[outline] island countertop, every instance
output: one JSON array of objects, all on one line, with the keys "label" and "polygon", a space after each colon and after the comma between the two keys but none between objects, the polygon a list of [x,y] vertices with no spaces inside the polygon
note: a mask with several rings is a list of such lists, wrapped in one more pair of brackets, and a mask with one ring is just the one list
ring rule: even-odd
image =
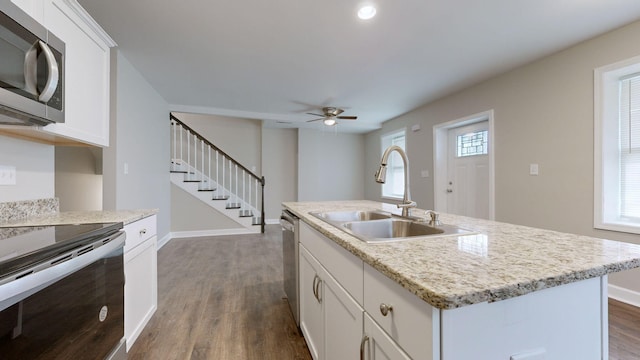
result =
[{"label": "island countertop", "polygon": [[[286,202],[282,205],[309,225],[431,305],[441,309],[451,309],[483,302],[493,302],[511,298],[544,289],[634,268],[640,267],[640,245],[534,228],[442,213],[439,219],[445,224],[451,224],[473,231],[473,235],[418,238],[396,242],[380,244],[368,244],[309,214],[316,211],[381,210],[398,213],[395,205],[362,200],[357,201],[303,202]],[[414,214],[424,214],[424,210],[414,209]]]}]

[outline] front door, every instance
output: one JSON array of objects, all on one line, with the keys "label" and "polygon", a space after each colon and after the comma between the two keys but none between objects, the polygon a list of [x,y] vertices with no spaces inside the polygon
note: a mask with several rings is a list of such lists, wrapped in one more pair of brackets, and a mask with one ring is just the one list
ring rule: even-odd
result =
[{"label": "front door", "polygon": [[488,120],[468,125],[454,128],[448,130],[448,158],[447,181],[447,213],[486,219],[490,219],[490,173],[488,140],[489,134]]}]

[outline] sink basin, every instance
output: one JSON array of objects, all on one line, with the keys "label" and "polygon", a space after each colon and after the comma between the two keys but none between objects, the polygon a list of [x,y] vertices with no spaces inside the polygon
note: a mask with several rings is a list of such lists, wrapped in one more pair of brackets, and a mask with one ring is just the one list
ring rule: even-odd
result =
[{"label": "sink basin", "polygon": [[450,225],[445,225],[431,226],[426,222],[410,218],[405,218],[392,215],[391,213],[378,210],[364,210],[362,211],[344,211],[310,212],[311,215],[322,220],[351,235],[367,243],[381,243],[407,240],[418,237],[450,236],[451,235],[469,235],[473,232]]},{"label": "sink basin", "polygon": [[397,219],[386,219],[388,220],[375,221],[353,222],[346,223],[342,225],[345,228],[358,235],[370,238],[399,238],[440,234],[445,232],[443,229],[429,226],[423,223],[416,222]]},{"label": "sink basin", "polygon": [[450,225],[440,225],[436,227],[428,225],[427,223],[394,218],[390,219],[372,221],[352,222],[342,223],[343,230],[368,243],[393,242],[393,241],[406,240],[416,237],[462,235],[471,234],[471,231]]},{"label": "sink basin", "polygon": [[380,211],[370,210],[368,211],[343,211],[321,212],[311,212],[310,214],[316,217],[329,222],[340,222],[363,221],[383,219],[388,219],[392,217],[392,214],[386,212]]}]

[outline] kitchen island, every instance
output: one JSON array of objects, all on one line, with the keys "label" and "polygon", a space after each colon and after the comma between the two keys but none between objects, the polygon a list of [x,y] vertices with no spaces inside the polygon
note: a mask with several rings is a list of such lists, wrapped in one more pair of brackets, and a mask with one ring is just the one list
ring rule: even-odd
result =
[{"label": "kitchen island", "polygon": [[[334,289],[345,289],[341,304],[353,299],[352,316],[361,308],[365,331],[355,349],[345,343],[345,352],[361,350],[372,358],[388,357],[391,347],[382,348],[385,341],[396,347],[400,354],[414,358],[439,359],[608,359],[607,300],[607,274],[640,266],[640,246],[625,243],[446,214],[440,214],[442,222],[473,231],[470,235],[420,238],[384,244],[368,244],[309,214],[313,211],[382,210],[397,213],[395,205],[366,201],[314,202],[283,203],[284,207],[302,219],[300,235],[300,275],[301,327],[316,358],[329,358],[331,334],[327,331],[314,343],[313,321],[304,322],[305,312],[312,313],[310,306],[304,306],[306,282],[311,281],[310,290],[317,302],[322,288],[327,285],[325,307],[329,307],[330,283],[335,279]],[[401,294],[396,303],[408,302],[406,311],[383,298]],[[350,267],[332,265],[341,257],[353,265],[347,276],[343,270]],[[303,265],[309,258],[313,276],[305,281]],[[361,265],[363,274],[354,280],[352,274]],[[414,209],[413,215],[425,214],[420,210]],[[325,313],[324,324],[330,323]],[[393,310],[383,311],[384,306]]]}]

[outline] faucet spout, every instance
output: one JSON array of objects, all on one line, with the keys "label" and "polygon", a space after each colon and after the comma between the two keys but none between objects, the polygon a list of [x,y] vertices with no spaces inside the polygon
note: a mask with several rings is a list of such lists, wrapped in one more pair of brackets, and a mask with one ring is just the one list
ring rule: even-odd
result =
[{"label": "faucet spout", "polygon": [[398,208],[402,208],[402,216],[405,217],[410,216],[410,208],[416,207],[416,203],[410,200],[409,170],[409,161],[403,149],[396,145],[392,145],[385,150],[382,156],[381,162],[379,167],[375,174],[376,182],[383,184],[386,180],[386,174],[388,159],[392,151],[396,151],[402,157],[404,168],[404,194],[402,203],[397,204]]}]

